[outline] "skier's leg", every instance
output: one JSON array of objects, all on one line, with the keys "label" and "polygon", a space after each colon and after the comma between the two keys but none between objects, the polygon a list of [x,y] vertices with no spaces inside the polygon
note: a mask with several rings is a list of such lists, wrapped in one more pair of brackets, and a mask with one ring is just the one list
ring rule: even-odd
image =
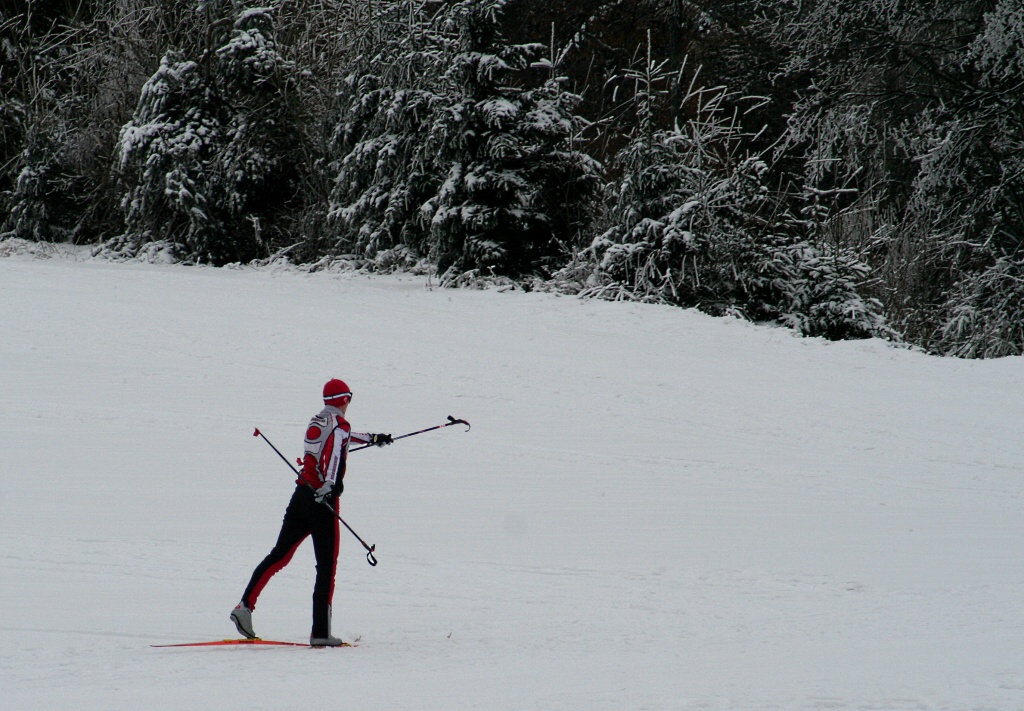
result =
[{"label": "skier's leg", "polygon": [[255,569],[242,597],[242,602],[248,610],[252,611],[262,590],[273,576],[289,563],[298,547],[311,532],[299,500],[301,491],[297,489],[289,503],[284,516],[278,539],[272,550]]},{"label": "skier's leg", "polygon": [[[316,517],[312,535],[316,565],[316,578],[313,594],[313,620],[311,638],[325,639],[330,637],[331,613],[340,537],[339,522],[334,513],[322,505],[318,505],[321,510]],[[336,497],[333,503],[337,505]]]}]

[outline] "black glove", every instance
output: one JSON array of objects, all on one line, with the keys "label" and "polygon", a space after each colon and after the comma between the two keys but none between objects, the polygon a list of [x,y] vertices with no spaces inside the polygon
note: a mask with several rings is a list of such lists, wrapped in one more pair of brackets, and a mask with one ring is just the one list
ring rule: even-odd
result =
[{"label": "black glove", "polygon": [[392,435],[380,433],[381,434],[371,434],[370,444],[375,445],[379,447],[393,443],[393,439]]}]

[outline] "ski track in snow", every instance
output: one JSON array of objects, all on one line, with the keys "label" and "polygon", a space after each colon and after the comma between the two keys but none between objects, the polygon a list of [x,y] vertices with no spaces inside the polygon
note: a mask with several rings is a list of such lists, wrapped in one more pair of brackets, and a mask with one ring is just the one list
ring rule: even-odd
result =
[{"label": "ski track in snow", "polygon": [[[429,289],[423,278],[197,268],[17,256],[0,259],[0,600],[0,699],[10,709],[305,709],[337,704],[363,709],[1024,709],[1024,461],[1021,456],[1023,358],[970,361],[934,358],[874,341],[834,343],[677,309],[530,294]],[[277,456],[251,433],[256,425],[288,456],[295,456],[324,380],[344,377],[356,391],[349,415],[357,429],[402,434],[462,416],[473,430],[456,426],[351,455],[341,514],[366,541],[377,544],[378,568],[367,566],[360,545],[344,531],[333,614],[336,634],[361,641],[358,649],[152,649],[148,645],[234,636],[228,613],[277,532],[293,479]],[[312,548],[306,544],[263,593],[253,620],[265,638],[303,640],[308,633],[313,573]]]}]

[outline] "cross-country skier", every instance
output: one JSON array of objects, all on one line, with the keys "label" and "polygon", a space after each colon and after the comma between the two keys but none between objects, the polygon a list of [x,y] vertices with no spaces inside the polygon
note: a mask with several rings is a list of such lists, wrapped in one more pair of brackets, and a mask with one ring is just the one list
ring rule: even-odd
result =
[{"label": "cross-country skier", "polygon": [[230,615],[239,633],[248,638],[256,638],[251,618],[259,595],[272,576],[288,564],[299,545],[308,537],[312,537],[316,562],[316,577],[313,592],[311,646],[340,646],[343,640],[331,635],[331,613],[339,540],[339,522],[336,516],[338,497],[342,493],[348,448],[351,441],[380,446],[393,443],[392,435],[353,432],[345,416],[353,394],[344,381],[332,378],[323,388],[324,409],[311,419],[305,435],[302,466],[295,490],[287,507],[277,542],[271,551],[255,569],[241,599]]}]

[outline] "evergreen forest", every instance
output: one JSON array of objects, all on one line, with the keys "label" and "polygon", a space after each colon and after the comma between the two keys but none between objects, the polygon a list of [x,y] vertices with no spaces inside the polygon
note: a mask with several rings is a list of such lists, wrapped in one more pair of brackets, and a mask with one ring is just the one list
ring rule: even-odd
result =
[{"label": "evergreen forest", "polygon": [[0,0],[0,241],[87,244],[97,256],[218,265],[285,262],[311,270],[337,268],[423,273],[445,287],[493,285],[696,308],[711,314],[784,324],[805,335],[838,339],[884,337],[942,355],[982,358],[1024,354],[1024,3],[1017,0],[308,0]]}]

